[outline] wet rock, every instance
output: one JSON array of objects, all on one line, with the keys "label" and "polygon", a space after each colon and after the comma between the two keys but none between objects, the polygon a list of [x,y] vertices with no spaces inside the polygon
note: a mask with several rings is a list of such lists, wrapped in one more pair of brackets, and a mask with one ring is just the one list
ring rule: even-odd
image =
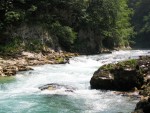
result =
[{"label": "wet rock", "polygon": [[18,67],[18,71],[23,71],[34,70],[30,67],[21,65],[19,66]]},{"label": "wet rock", "polygon": [[42,91],[43,90],[47,90],[51,91],[54,90],[63,89],[67,92],[74,92],[75,88],[69,87],[71,86],[56,84],[58,83],[50,83],[52,84],[47,84],[38,88]]},{"label": "wet rock", "polygon": [[149,98],[145,98],[141,100],[141,101],[137,103],[135,110],[133,113],[150,113],[150,96]]},{"label": "wet rock", "polygon": [[148,85],[145,85],[143,89],[140,91],[140,95],[146,96],[150,96],[150,84],[146,84]]},{"label": "wet rock", "polygon": [[114,85],[114,81],[113,83],[114,79],[114,76],[113,78],[112,74],[107,71],[101,70],[100,69],[96,71],[91,79],[90,84],[91,84],[91,88],[100,89],[105,89],[106,90],[113,89]]},{"label": "wet rock", "polygon": [[100,68],[98,71],[96,71],[91,79],[90,84],[91,84],[91,88],[99,89],[112,90],[127,91],[131,90],[136,87],[139,88],[143,85],[144,78],[138,71],[134,70],[128,70],[120,68],[121,69],[109,70],[111,71],[107,70],[104,70]]},{"label": "wet rock", "polygon": [[4,66],[2,71],[5,76],[10,76],[15,75],[18,70],[19,69],[15,66],[10,66],[12,65],[5,67]]},{"label": "wet rock", "polygon": [[[150,113],[150,57],[148,56],[139,56],[139,59],[135,60],[131,59],[127,61],[120,62],[116,64],[108,64],[101,67],[96,71],[91,79],[90,84],[91,84],[91,88],[99,89],[112,90],[117,90],[116,94],[120,94],[124,96],[132,96],[132,93],[130,93],[133,89],[137,89],[135,91],[137,92],[136,95],[137,98],[141,98],[141,101],[137,103],[135,110],[133,113]],[[125,91],[125,92],[121,93],[117,91]],[[126,92],[127,90],[129,92]]]},{"label": "wet rock", "polygon": [[[94,73],[92,79],[91,77],[90,85],[91,83],[91,88],[100,89],[112,90],[125,91],[129,91],[136,87],[138,90],[142,88],[143,85],[147,86],[148,83],[150,83],[150,57],[148,56],[139,56],[139,59],[132,59],[125,61],[120,62],[116,64],[108,64],[101,67]],[[147,87],[148,88],[142,91],[144,92],[140,94],[142,94],[146,93],[147,96],[149,93],[149,88]]]},{"label": "wet rock", "polygon": [[8,70],[5,72],[3,72],[4,76],[12,76],[16,74],[16,71],[14,70]]},{"label": "wet rock", "polygon": [[141,89],[139,88],[143,85],[144,81],[144,78],[140,73],[139,71],[135,70],[118,69],[117,68],[114,72],[114,82],[116,86],[115,86],[117,89],[118,90],[128,91],[131,90],[136,87],[136,88]]},{"label": "wet rock", "polygon": [[137,90],[138,91],[134,90],[130,92],[122,91],[114,91],[115,94],[128,97],[134,99],[140,99],[142,97],[139,95],[139,91]]},{"label": "wet rock", "polygon": [[100,53],[108,54],[112,54],[112,51],[108,50],[107,51],[103,51]]},{"label": "wet rock", "polygon": [[16,74],[16,72],[21,71],[22,71],[32,70],[33,69],[27,66],[30,66],[40,65],[49,64],[62,64],[69,63],[69,60],[65,58],[67,57],[69,58],[73,56],[77,56],[78,54],[73,53],[61,52],[55,52],[52,50],[47,50],[44,52],[37,53],[31,52],[24,52],[24,51],[16,55],[13,55],[9,56],[5,55],[1,58],[0,56],[0,76],[12,76]]}]

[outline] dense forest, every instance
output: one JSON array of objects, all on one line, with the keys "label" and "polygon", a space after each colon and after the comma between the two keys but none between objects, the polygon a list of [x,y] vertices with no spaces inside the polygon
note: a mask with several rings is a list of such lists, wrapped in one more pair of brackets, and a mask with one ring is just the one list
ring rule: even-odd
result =
[{"label": "dense forest", "polygon": [[135,46],[137,47],[146,48],[150,48],[150,0],[130,0],[130,7],[132,7],[134,11],[134,13],[132,17],[132,26],[134,26],[135,35],[134,40],[136,42]]},{"label": "dense forest", "polygon": [[27,51],[37,51],[46,50],[47,48],[51,48],[57,51],[60,49],[66,51],[83,53],[90,54],[100,53],[105,49],[126,48],[132,45],[136,46],[141,47],[141,41],[146,47],[150,47],[150,40],[149,36],[150,32],[150,0],[1,0],[0,3],[0,52],[19,52],[24,50]]}]

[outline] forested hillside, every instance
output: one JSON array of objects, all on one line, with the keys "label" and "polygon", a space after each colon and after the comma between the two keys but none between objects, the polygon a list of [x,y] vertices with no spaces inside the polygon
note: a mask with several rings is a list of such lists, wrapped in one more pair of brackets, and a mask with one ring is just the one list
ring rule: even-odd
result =
[{"label": "forested hillside", "polygon": [[[135,36],[134,34],[138,35],[137,37],[141,37],[143,41],[148,40],[149,26],[149,0],[142,0],[142,2],[134,2],[134,0],[130,0],[130,2],[127,0],[1,0],[0,3],[0,52],[17,52],[25,50],[33,51],[37,51],[46,50],[47,48],[51,48],[57,51],[57,50],[61,49],[67,51],[84,53],[89,54],[101,53],[105,49],[109,49],[129,47],[131,43],[131,37]],[[135,41],[141,41],[141,39],[139,38]],[[132,21],[133,26],[130,25]],[[136,32],[132,31],[135,29]],[[132,15],[133,17],[131,21]]]},{"label": "forested hillside", "polygon": [[134,14],[132,18],[132,23],[134,27],[135,33],[136,33],[135,36],[134,42],[135,40],[136,44],[135,46],[138,47],[150,48],[150,0],[130,0],[131,6],[133,8],[134,12]]}]

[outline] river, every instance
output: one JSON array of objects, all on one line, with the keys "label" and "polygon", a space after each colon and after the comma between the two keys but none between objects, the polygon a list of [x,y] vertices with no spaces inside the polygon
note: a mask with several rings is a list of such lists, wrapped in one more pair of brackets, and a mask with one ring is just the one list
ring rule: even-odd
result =
[{"label": "river", "polygon": [[[70,64],[49,65],[33,66],[34,70],[30,71],[22,72],[17,73],[15,77],[10,77],[0,78],[0,113],[129,113],[134,110],[136,104],[138,100],[137,99],[119,95],[115,94],[113,91],[91,90],[89,82],[93,74],[98,68],[104,64],[115,62],[123,60],[130,58],[136,58],[140,55],[146,55],[150,54],[150,50],[128,50],[126,51],[115,51],[111,54],[104,54],[84,56],[75,57],[70,59]],[[75,89],[73,92],[66,92],[64,88],[59,89],[50,91],[46,90],[41,91],[38,87],[50,83],[56,83],[69,86]]]}]

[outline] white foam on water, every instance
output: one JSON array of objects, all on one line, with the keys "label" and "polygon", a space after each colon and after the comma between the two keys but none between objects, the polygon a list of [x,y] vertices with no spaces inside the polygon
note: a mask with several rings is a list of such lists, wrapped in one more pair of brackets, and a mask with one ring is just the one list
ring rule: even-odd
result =
[{"label": "white foam on water", "polygon": [[[25,72],[21,72],[17,74],[14,81],[7,83],[5,83],[1,84],[0,91],[0,100],[2,100],[0,103],[2,105],[0,109],[1,110],[5,110],[7,106],[4,106],[4,104],[8,104],[8,102],[3,100],[5,100],[14,101],[14,98],[17,98],[19,103],[31,103],[31,107],[33,107],[32,104],[35,100],[34,104],[39,105],[44,108],[48,110],[52,110],[56,111],[52,108],[48,107],[45,108],[46,104],[55,104],[58,100],[61,102],[65,101],[73,103],[73,106],[70,106],[70,108],[67,108],[67,111],[76,110],[79,112],[88,113],[112,113],[121,112],[128,113],[128,112],[133,110],[135,106],[136,101],[135,100],[131,100],[127,97],[122,97],[124,96],[117,95],[110,91],[104,92],[105,91],[95,90],[91,90],[90,87],[90,80],[94,72],[95,71],[101,66],[108,63],[112,63],[130,58],[138,58],[139,55],[149,55],[149,50],[129,50],[127,51],[115,51],[114,50],[112,54],[105,54],[95,55],[83,56],[75,57],[70,59],[70,64],[50,65],[49,64],[41,66],[37,66],[33,67],[34,69],[35,70]],[[61,85],[65,85],[71,87],[75,89],[73,92],[67,92],[65,88],[62,88],[50,91],[48,90],[44,90],[42,91],[38,88],[49,83],[56,83]],[[55,97],[51,98],[47,97],[42,97],[45,95],[60,95],[60,97]],[[13,106],[8,108],[14,110],[14,106],[18,106],[16,102]],[[20,110],[30,109],[30,104],[26,107]],[[49,100],[47,103],[47,99],[53,99],[53,98],[57,98],[55,100],[51,101]],[[32,108],[33,112],[34,110],[38,113],[36,109]],[[63,109],[62,105],[57,108],[62,107],[62,110]],[[68,97],[63,98],[64,95]],[[60,100],[64,98],[66,100]],[[65,112],[66,108],[64,108]],[[38,95],[40,96],[35,96]],[[43,103],[40,102],[42,101]],[[22,112],[24,111],[19,111]]]}]

